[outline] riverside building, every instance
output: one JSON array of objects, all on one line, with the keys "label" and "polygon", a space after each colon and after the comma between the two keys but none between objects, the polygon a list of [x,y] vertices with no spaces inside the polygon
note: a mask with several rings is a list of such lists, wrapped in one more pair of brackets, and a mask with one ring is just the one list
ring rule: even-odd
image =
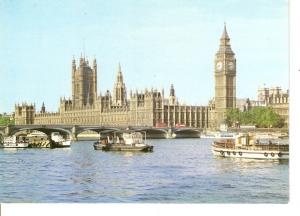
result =
[{"label": "riverside building", "polygon": [[220,46],[215,56],[214,65],[215,89],[215,98],[209,101],[208,105],[202,106],[198,106],[184,105],[177,100],[174,86],[171,85],[169,93],[165,94],[164,90],[159,90],[155,89],[140,91],[131,91],[128,95],[120,64],[118,65],[116,75],[114,87],[112,93],[108,90],[103,94],[97,94],[97,63],[95,58],[90,65],[88,60],[81,57],[78,64],[73,58],[71,71],[72,79],[72,97],[67,99],[61,97],[60,102],[59,111],[54,113],[47,112],[44,103],[39,112],[34,105],[25,103],[15,105],[15,124],[19,125],[30,124],[42,125],[55,124],[92,125],[115,126],[120,126],[124,127],[131,126],[172,127],[217,128],[225,118],[225,113],[228,108],[234,108],[236,105],[236,62],[235,55],[230,46],[230,40],[225,25],[224,30],[220,40]]},{"label": "riverside building", "polygon": [[265,87],[260,87],[257,92],[257,100],[255,104],[255,106],[267,106],[272,107],[275,112],[281,116],[284,120],[285,126],[289,126],[289,92],[287,89],[286,91],[282,90],[282,88],[278,86],[274,87],[267,87],[263,86]]}]

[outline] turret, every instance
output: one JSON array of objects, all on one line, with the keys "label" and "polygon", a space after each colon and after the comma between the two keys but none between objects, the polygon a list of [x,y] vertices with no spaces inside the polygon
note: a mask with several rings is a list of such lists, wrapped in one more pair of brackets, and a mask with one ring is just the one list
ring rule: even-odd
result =
[{"label": "turret", "polygon": [[117,82],[122,83],[123,81],[123,77],[120,62],[118,65],[117,78]]},{"label": "turret", "polygon": [[93,63],[93,68],[96,69],[97,69],[97,65],[96,58],[94,58]]},{"label": "turret", "polygon": [[44,102],[42,104],[41,111],[39,112],[44,113],[46,112],[46,111]]},{"label": "turret", "polygon": [[175,92],[173,84],[171,84],[170,93],[170,98],[171,96],[175,97]]},{"label": "turret", "polygon": [[82,53],[81,55],[80,60],[80,66],[84,65],[85,61],[86,60],[82,57]]},{"label": "turret", "polygon": [[94,98],[97,98],[97,62],[95,57],[93,60],[92,71],[93,69],[93,88],[92,92],[93,90],[92,94],[94,95]]},{"label": "turret", "polygon": [[35,104],[29,104],[25,102],[24,101],[21,105],[17,104],[19,105],[15,106],[15,124],[18,125],[25,125],[32,124],[34,123],[35,111]]},{"label": "turret", "polygon": [[175,90],[173,84],[171,84],[170,90],[169,101],[169,105],[173,105],[171,106],[175,105],[176,101]]},{"label": "turret", "polygon": [[73,55],[72,64],[72,71],[75,71],[76,69],[76,62],[74,58],[74,57]]}]

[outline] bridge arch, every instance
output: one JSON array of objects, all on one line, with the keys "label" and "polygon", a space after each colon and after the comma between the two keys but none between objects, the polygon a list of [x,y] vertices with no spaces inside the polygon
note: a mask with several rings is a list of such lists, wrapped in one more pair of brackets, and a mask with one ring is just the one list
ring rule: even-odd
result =
[{"label": "bridge arch", "polygon": [[120,129],[116,128],[104,127],[100,126],[102,127],[86,127],[76,128],[76,136],[77,136],[82,133],[86,131],[91,131],[95,132],[99,134],[104,133],[112,133],[116,131],[120,131]]},{"label": "bridge arch", "polygon": [[53,128],[37,127],[27,127],[29,128],[23,127],[25,128],[16,128],[10,131],[9,135],[13,135],[20,132],[25,131],[34,131],[32,130],[38,131],[44,133],[49,137],[52,135],[50,134],[54,132],[58,132],[62,135],[65,136],[70,135],[68,136],[72,136],[72,132],[66,129],[60,128]]},{"label": "bridge arch", "polygon": [[141,129],[138,131],[142,131],[146,132],[147,136],[147,138],[155,139],[159,139],[166,138],[168,134],[168,129],[158,128],[144,128],[146,129]]},{"label": "bridge arch", "polygon": [[201,132],[201,130],[200,129],[190,128],[178,128],[180,129],[176,129],[172,132],[176,135],[176,138],[200,138]]}]

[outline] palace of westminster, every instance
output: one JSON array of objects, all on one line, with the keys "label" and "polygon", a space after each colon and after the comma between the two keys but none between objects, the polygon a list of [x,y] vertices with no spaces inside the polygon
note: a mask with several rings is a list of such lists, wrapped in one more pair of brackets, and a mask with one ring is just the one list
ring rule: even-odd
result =
[{"label": "palace of westminster", "polygon": [[[15,106],[15,125],[22,125],[30,124],[43,125],[52,124],[89,125],[116,126],[125,127],[129,126],[170,127],[180,126],[202,128],[217,128],[225,120],[225,113],[227,109],[238,107],[236,96],[236,60],[235,55],[230,46],[230,39],[225,26],[220,41],[219,49],[215,55],[214,66],[215,90],[215,98],[209,102],[208,106],[191,106],[180,104],[176,98],[174,87],[172,84],[167,98],[163,90],[145,90],[142,92],[130,92],[128,99],[127,92],[123,77],[121,66],[119,64],[113,91],[112,93],[107,90],[104,95],[97,95],[97,63],[95,58],[91,65],[86,59],[81,57],[78,66],[73,58],[72,63],[72,99],[60,98],[59,112],[53,113],[47,113],[43,102],[41,110],[37,112],[35,105],[23,103]],[[284,93],[278,88],[273,89],[263,88],[259,90],[259,99],[257,106],[266,105],[272,106],[288,123],[288,92]],[[248,106],[256,105],[247,100],[245,104]]]}]

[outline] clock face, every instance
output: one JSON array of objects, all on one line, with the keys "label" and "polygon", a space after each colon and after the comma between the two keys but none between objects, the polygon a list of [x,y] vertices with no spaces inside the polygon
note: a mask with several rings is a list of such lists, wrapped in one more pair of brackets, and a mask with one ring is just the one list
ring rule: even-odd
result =
[{"label": "clock face", "polygon": [[234,63],[233,62],[229,62],[228,65],[228,69],[230,70],[234,70]]},{"label": "clock face", "polygon": [[223,66],[222,62],[218,62],[216,65],[216,69],[219,71],[222,70],[222,66]]}]

